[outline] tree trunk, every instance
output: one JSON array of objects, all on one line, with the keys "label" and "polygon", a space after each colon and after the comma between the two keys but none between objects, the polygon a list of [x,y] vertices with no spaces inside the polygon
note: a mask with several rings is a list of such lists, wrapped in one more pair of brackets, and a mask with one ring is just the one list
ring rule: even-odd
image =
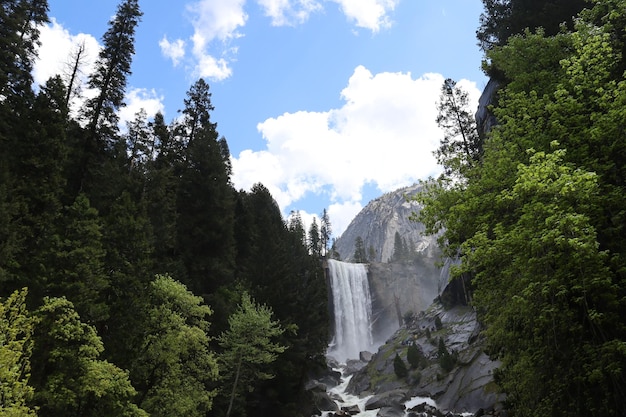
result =
[{"label": "tree trunk", "polygon": [[226,417],[229,417],[231,412],[234,400],[239,377],[240,371],[241,368],[243,355],[240,355],[235,375],[235,379],[233,384],[233,388],[232,390],[228,409],[226,413]]}]

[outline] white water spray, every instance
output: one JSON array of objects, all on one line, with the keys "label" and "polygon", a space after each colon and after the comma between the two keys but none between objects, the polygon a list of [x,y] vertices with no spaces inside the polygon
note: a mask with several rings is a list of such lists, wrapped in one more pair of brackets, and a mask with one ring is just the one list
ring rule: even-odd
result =
[{"label": "white water spray", "polygon": [[365,264],[348,263],[334,260],[328,260],[329,271],[333,298],[334,312],[335,334],[329,350],[328,354],[340,362],[344,363],[349,359],[358,359],[360,351],[367,351],[373,349],[372,324],[372,315],[371,298],[367,274],[367,269]]}]

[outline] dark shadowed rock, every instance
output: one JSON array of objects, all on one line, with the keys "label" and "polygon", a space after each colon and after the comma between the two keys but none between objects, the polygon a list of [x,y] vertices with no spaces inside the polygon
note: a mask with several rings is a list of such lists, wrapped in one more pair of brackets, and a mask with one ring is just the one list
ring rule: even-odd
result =
[{"label": "dark shadowed rock", "polygon": [[312,395],[313,399],[313,403],[315,408],[311,414],[320,414],[324,411],[332,411],[334,412],[339,410],[337,403],[325,392],[313,392]]}]

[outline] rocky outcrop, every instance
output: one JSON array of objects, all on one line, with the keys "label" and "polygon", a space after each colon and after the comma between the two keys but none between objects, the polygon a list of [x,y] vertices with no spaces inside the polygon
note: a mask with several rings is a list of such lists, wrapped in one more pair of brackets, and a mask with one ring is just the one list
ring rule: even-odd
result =
[{"label": "rocky outcrop", "polygon": [[[369,401],[385,407],[398,406],[413,397],[426,397],[435,400],[438,411],[457,413],[475,413],[479,410],[489,410],[498,409],[503,398],[498,394],[493,379],[493,372],[498,364],[490,360],[484,352],[480,326],[471,307],[461,306],[446,309],[439,303],[434,303],[427,311],[416,315],[407,325],[402,327],[380,348],[366,367],[354,374],[347,388],[348,393],[360,396],[374,395]],[[423,357],[421,364],[412,369],[407,359],[408,347],[414,343]],[[398,378],[394,371],[393,360],[397,352],[409,369],[409,375],[405,378]],[[452,359],[452,365],[443,366],[440,339]]]},{"label": "rocky outcrop", "polygon": [[371,201],[356,216],[335,243],[335,248],[340,255],[341,259],[347,261],[352,261],[355,250],[355,242],[358,236],[363,240],[365,249],[369,257],[370,249],[373,249],[373,258],[369,259],[370,262],[387,262],[393,255],[396,231],[409,244],[413,244],[416,251],[434,258],[437,249],[436,236],[423,236],[424,225],[411,220],[411,214],[420,212],[421,206],[416,202],[407,200],[406,196],[412,196],[421,191],[421,185],[414,185],[388,193]]},{"label": "rocky outcrop", "polygon": [[497,123],[497,121],[494,115],[490,109],[490,106],[494,104],[496,100],[496,95],[500,86],[499,82],[492,78],[488,82],[483,91],[479,99],[479,103],[475,118],[479,136],[484,140],[487,134]]}]

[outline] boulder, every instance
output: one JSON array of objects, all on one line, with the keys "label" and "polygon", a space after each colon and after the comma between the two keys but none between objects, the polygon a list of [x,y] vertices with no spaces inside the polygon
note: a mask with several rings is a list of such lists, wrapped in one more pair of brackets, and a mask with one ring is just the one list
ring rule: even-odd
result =
[{"label": "boulder", "polygon": [[355,415],[360,413],[361,411],[358,405],[354,404],[355,405],[349,405],[341,407],[341,411],[349,415]]},{"label": "boulder", "polygon": [[389,407],[403,409],[404,407],[404,403],[407,399],[407,389],[399,389],[396,390],[385,392],[381,394],[374,395],[368,399],[365,405],[365,410],[371,410],[380,408]]},{"label": "boulder", "polygon": [[325,392],[313,392],[312,394],[315,411],[311,414],[320,414],[324,411],[330,411],[335,412],[339,410],[337,403]]},{"label": "boulder", "polygon": [[405,413],[403,409],[398,408],[394,407],[382,407],[377,413],[377,417],[403,417]]},{"label": "boulder", "polygon": [[373,353],[366,351],[362,351],[361,353],[360,351],[359,357],[360,361],[368,363],[372,358],[373,356]]}]

